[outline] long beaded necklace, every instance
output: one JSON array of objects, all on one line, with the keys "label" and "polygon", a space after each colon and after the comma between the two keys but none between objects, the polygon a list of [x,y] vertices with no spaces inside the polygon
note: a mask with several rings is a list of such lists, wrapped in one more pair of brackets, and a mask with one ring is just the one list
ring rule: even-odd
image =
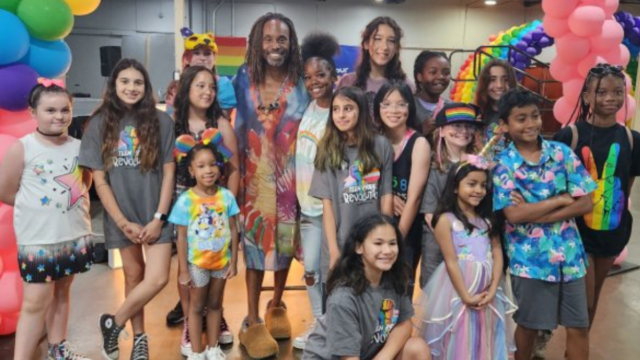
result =
[{"label": "long beaded necklace", "polygon": [[286,85],[288,81],[289,76],[287,75],[281,85],[275,97],[273,102],[265,106],[262,102],[260,94],[259,86],[254,87],[254,93],[258,104],[257,109],[256,107],[259,121],[264,122],[268,120],[269,122],[273,122],[274,118],[273,117],[272,112],[277,111],[280,107],[280,100],[285,90]]}]

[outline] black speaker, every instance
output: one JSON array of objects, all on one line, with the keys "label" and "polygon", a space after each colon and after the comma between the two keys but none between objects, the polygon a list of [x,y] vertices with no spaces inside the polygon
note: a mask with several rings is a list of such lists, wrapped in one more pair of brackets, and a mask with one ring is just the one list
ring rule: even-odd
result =
[{"label": "black speaker", "polygon": [[120,46],[104,46],[100,48],[101,70],[101,75],[104,77],[109,77],[112,71],[116,65],[121,59],[122,55]]}]

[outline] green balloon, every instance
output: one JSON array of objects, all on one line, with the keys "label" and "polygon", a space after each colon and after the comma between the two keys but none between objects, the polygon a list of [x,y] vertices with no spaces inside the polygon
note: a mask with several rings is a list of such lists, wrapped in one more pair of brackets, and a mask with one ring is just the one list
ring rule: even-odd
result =
[{"label": "green balloon", "polygon": [[21,0],[0,0],[0,9],[2,9],[8,11],[12,13],[15,13],[18,6]]},{"label": "green balloon", "polygon": [[18,5],[16,14],[24,23],[32,37],[47,41],[52,41],[61,39],[65,37],[71,32],[74,23],[74,19],[70,6],[63,0],[22,0]]}]

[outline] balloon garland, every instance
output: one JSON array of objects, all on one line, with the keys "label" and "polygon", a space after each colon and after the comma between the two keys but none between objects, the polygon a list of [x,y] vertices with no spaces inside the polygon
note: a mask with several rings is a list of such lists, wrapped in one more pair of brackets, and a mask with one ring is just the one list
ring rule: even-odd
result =
[{"label": "balloon garland", "polygon": [[[94,11],[100,4],[102,0],[1,0],[0,5],[0,91],[0,162],[14,141],[35,130],[36,126],[29,113],[27,101],[30,91],[37,83],[38,77],[55,78],[63,76],[69,69],[72,59],[70,48],[63,39],[70,33],[74,23],[74,16],[86,15]],[[19,272],[17,260],[17,248],[13,226],[13,208],[0,203],[0,294],[0,335],[6,335],[15,332],[22,301],[22,282]]]}]

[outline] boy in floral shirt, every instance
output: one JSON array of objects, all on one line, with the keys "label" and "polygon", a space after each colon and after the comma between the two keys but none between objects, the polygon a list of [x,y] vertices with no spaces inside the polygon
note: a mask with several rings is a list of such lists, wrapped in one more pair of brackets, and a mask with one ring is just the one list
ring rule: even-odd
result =
[{"label": "boy in floral shirt", "polygon": [[560,324],[567,329],[567,354],[569,359],[587,359],[589,350],[588,335],[589,319],[587,309],[585,279],[587,259],[574,218],[591,211],[592,203],[591,196],[585,196],[597,187],[581,163],[569,147],[561,143],[543,140],[540,136],[542,122],[536,100],[531,93],[524,90],[514,89],[503,95],[498,105],[504,133],[508,133],[513,142],[497,156],[498,164],[494,170],[494,211],[502,210],[506,219],[504,236],[506,251],[508,257],[514,295],[518,302],[519,308],[513,317],[518,325],[515,336],[517,351],[515,360],[529,360],[537,333],[541,330],[553,330]]}]

